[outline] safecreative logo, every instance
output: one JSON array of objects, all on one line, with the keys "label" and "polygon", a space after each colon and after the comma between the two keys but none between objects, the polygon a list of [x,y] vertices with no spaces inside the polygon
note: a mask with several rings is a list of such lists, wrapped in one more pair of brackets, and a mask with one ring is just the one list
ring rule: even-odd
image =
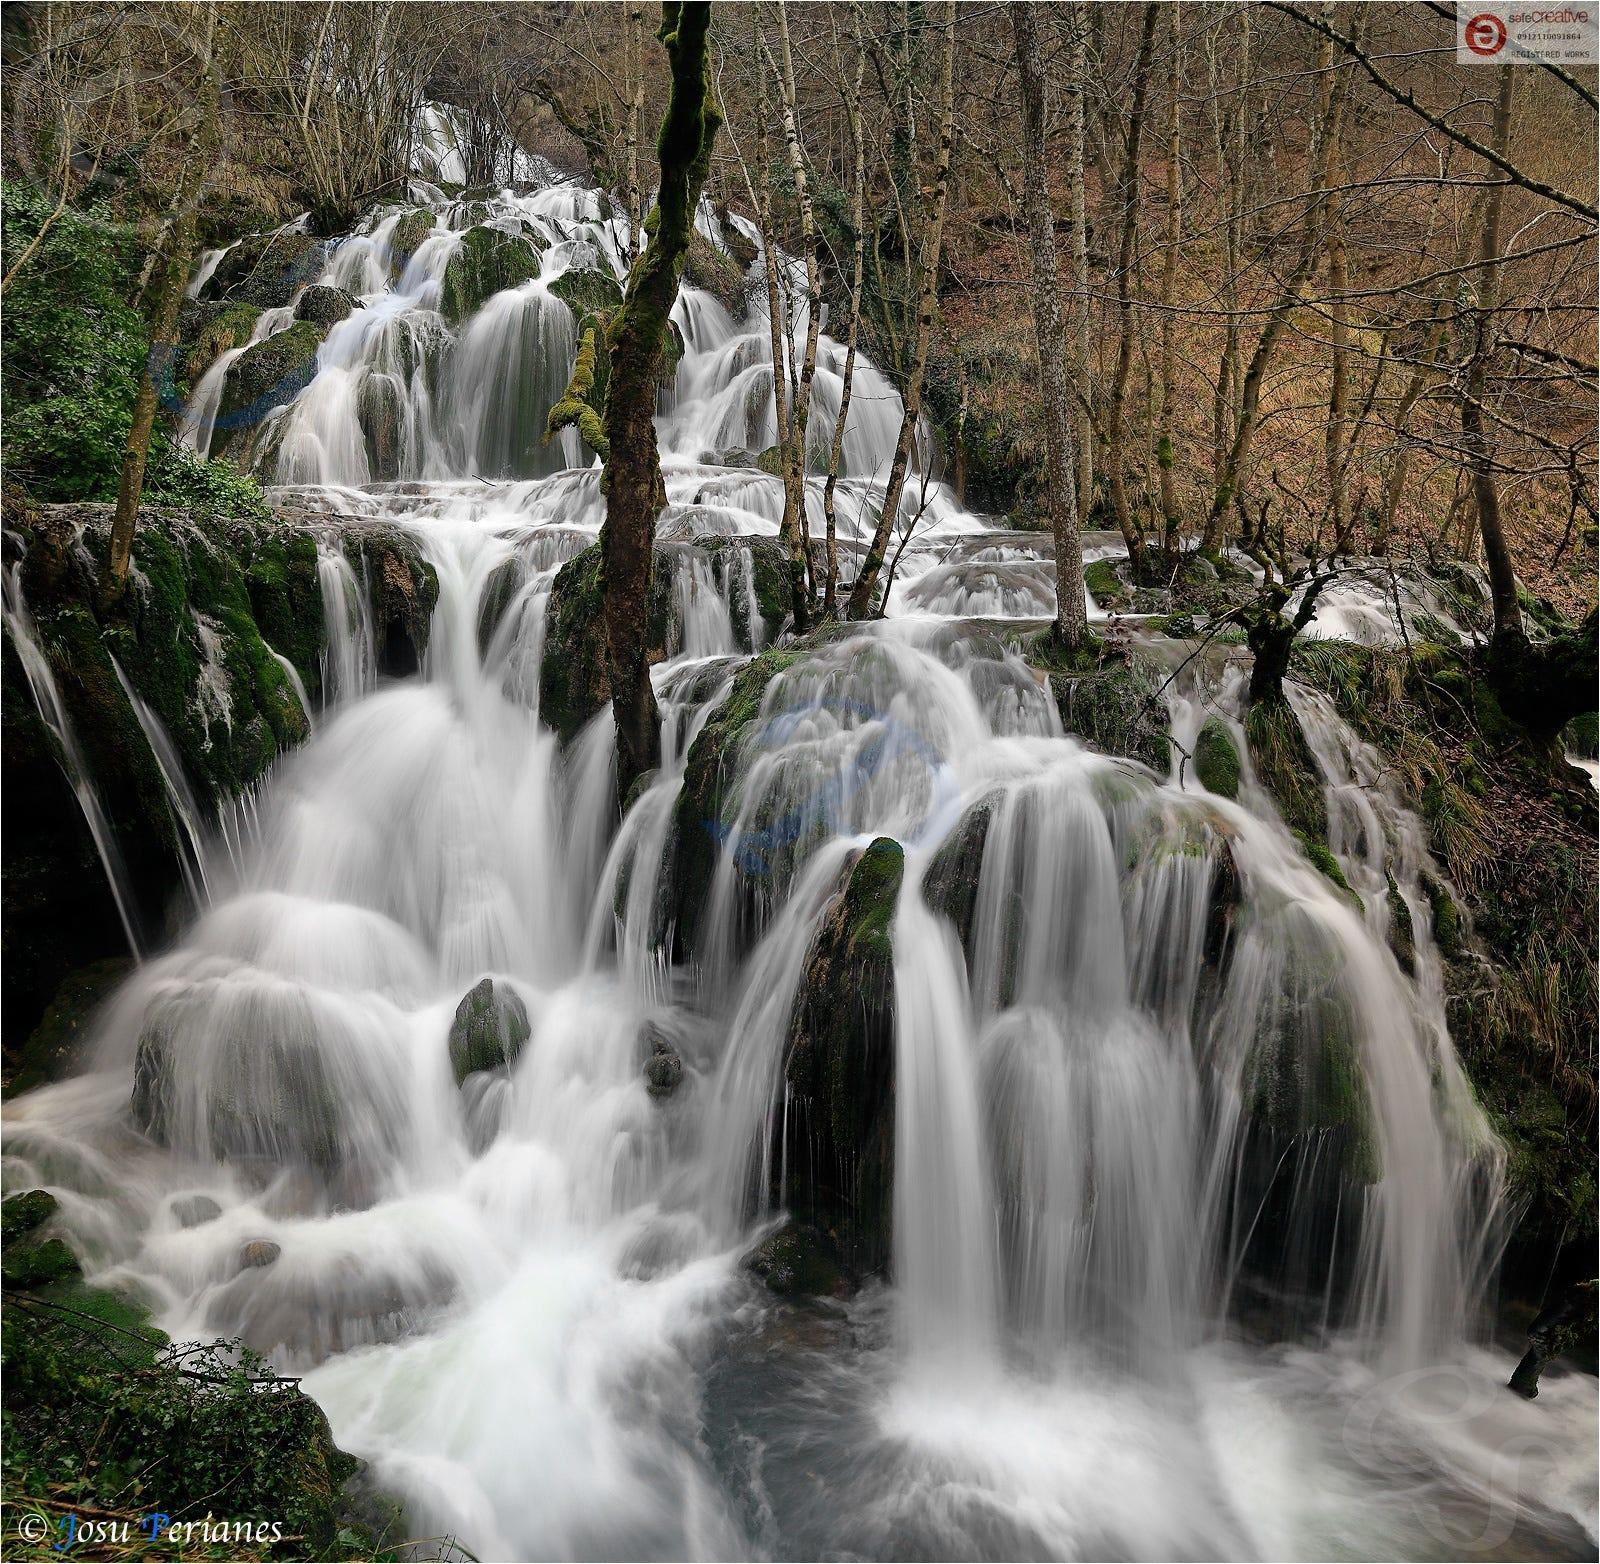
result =
[{"label": "safecreative logo", "polygon": [[1457,7],[1457,62],[1464,64],[1593,64],[1600,60],[1600,0],[1592,4],[1531,7],[1522,1],[1469,3]]}]

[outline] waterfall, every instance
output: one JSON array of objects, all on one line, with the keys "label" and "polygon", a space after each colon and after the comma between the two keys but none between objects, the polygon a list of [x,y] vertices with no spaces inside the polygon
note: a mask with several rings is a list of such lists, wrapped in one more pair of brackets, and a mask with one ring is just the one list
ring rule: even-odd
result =
[{"label": "waterfall", "polygon": [[[468,204],[415,182],[434,224],[398,262],[393,207],[331,250],[321,280],[360,301],[322,340],[312,379],[246,447],[257,471],[314,526],[325,640],[313,734],[203,829],[168,737],[135,697],[192,859],[195,904],[171,944],[134,974],[100,1021],[87,1074],[7,1103],[7,1180],[55,1187],[90,1277],[138,1290],[176,1340],[238,1335],[300,1381],[420,1536],[454,1533],[479,1557],[1443,1557],[1439,1514],[1479,1527],[1501,1516],[1533,1550],[1560,1555],[1591,1525],[1585,1481],[1545,1444],[1508,1476],[1496,1452],[1559,1435],[1587,1454],[1594,1420],[1579,1378],[1552,1375],[1535,1408],[1501,1394],[1502,1366],[1473,1338],[1495,1256],[1505,1160],[1453,1053],[1431,920],[1426,832],[1373,753],[1314,691],[1288,693],[1323,780],[1331,846],[1353,894],[1311,864],[1249,764],[1239,667],[1189,664],[1166,692],[1179,759],[1213,717],[1237,740],[1243,770],[1236,800],[1206,790],[1187,767],[1102,753],[1066,731],[1057,691],[1017,650],[1055,605],[1049,543],[964,512],[921,444],[900,520],[917,522],[884,620],[778,643],[758,698],[737,677],[763,646],[784,486],[755,463],[773,439],[768,323],[687,285],[673,314],[685,349],[661,401],[660,769],[628,799],[616,796],[614,727],[604,704],[565,746],[539,711],[556,574],[600,535],[601,472],[571,432],[544,439],[578,341],[560,280],[584,269],[625,276],[626,226],[603,193],[552,177]],[[884,924],[892,1006],[892,1263],[845,1299],[778,1300],[743,1269],[805,1191],[790,1163],[796,1014],[853,869],[879,836],[904,848],[904,874]],[[384,677],[360,528],[399,530],[440,584],[421,668]],[[837,502],[843,555],[870,535],[901,416],[889,382],[859,360]],[[11,567],[4,580],[13,641],[134,934],[110,835]],[[448,268],[482,222],[538,240],[540,270],[453,323],[440,310]],[[518,1024],[485,1068],[459,1069],[457,1052],[484,987]],[[811,453],[830,442],[843,352],[822,336]],[[695,743],[717,723],[738,733],[717,756],[718,818],[699,818]],[[234,352],[197,389],[192,441],[205,451]],[[704,897],[678,902],[690,847],[706,854]],[[457,155],[442,118],[425,127],[440,179]],[[1411,971],[1388,943],[1398,904],[1415,931]],[[178,1202],[201,1192],[220,1214],[186,1228]],[[822,473],[810,473],[805,516],[820,537]],[[271,1265],[240,1265],[256,1239],[279,1246]]]}]

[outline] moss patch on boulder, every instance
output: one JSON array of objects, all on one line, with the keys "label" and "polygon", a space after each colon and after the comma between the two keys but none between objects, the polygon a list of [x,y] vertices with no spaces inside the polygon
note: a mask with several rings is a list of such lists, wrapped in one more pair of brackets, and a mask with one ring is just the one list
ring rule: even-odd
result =
[{"label": "moss patch on boulder", "polygon": [[457,325],[476,313],[490,297],[540,276],[539,252],[526,236],[480,225],[464,231],[459,247],[448,263],[441,284],[439,308],[446,319]]},{"label": "moss patch on boulder", "polygon": [[455,1012],[448,1038],[449,1058],[456,1083],[459,1087],[469,1074],[487,1070],[510,1069],[531,1035],[531,1026],[524,1001],[508,986],[485,977],[464,996]]},{"label": "moss patch on boulder", "polygon": [[245,236],[222,258],[204,290],[203,297],[253,305],[262,310],[287,305],[298,289],[313,281],[326,261],[327,241],[307,233],[280,231]]},{"label": "moss patch on boulder", "polygon": [[1095,640],[1069,656],[1058,649],[1047,631],[1034,632],[1023,641],[1022,651],[1029,664],[1047,677],[1065,730],[1105,754],[1137,760],[1162,775],[1168,770],[1167,716],[1160,694],[1160,670],[1136,651],[1117,653]]},{"label": "moss patch on boulder", "polygon": [[327,328],[307,319],[298,321],[249,348],[228,370],[213,432],[211,449],[216,455],[248,439],[271,411],[292,401],[315,377],[319,350]]},{"label": "moss patch on boulder", "polygon": [[1230,731],[1220,719],[1211,717],[1201,727],[1195,746],[1194,761],[1197,779],[1209,791],[1230,800],[1237,799],[1241,777],[1241,762]]},{"label": "moss patch on boulder", "polygon": [[904,850],[890,838],[877,838],[857,857],[824,919],[810,951],[792,1025],[786,1072],[791,1108],[779,1133],[786,1137],[779,1165],[787,1169],[789,1201],[797,1214],[827,1232],[851,1267],[868,1272],[882,1269],[888,1262],[891,1238],[894,1126],[894,984],[892,924],[904,871]]}]

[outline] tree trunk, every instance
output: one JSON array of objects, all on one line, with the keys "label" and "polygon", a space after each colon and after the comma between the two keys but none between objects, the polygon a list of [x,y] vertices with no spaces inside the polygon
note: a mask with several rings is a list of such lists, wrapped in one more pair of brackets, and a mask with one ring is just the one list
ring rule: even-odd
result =
[{"label": "tree trunk", "polygon": [[1055,545],[1057,600],[1054,634],[1065,646],[1076,649],[1087,636],[1081,538],[1072,450],[1071,401],[1066,342],[1061,313],[1053,214],[1047,180],[1045,91],[1033,9],[1027,0],[1011,0],[1011,20],[1021,88],[1026,211],[1030,242],[1034,323],[1040,361],[1045,423],[1050,515]]},{"label": "tree trunk", "polygon": [[866,143],[860,108],[866,61],[860,3],[854,7],[857,55],[854,94],[846,109],[851,132],[854,161],[852,196],[853,264],[840,402],[833,433],[823,498],[826,532],[826,577],[823,611],[828,614],[835,612],[838,577],[837,529],[835,495],[843,454],[843,444],[847,427],[859,333],[865,254],[864,224]]},{"label": "tree trunk", "polygon": [[1264,326],[1242,380],[1239,407],[1233,439],[1218,478],[1202,536],[1202,552],[1213,556],[1221,547],[1224,516],[1238,498],[1258,424],[1263,383],[1277,345],[1300,298],[1300,290],[1315,263],[1325,207],[1329,160],[1348,86],[1348,68],[1333,74],[1333,44],[1325,42],[1318,52],[1316,77],[1324,83],[1324,107],[1308,158],[1307,177],[1308,203],[1295,262]]},{"label": "tree trunk", "polygon": [[219,87],[214,55],[216,3],[205,6],[202,76],[199,88],[199,115],[189,135],[172,200],[147,269],[153,291],[147,313],[150,324],[150,351],[139,385],[122,460],[103,593],[108,602],[119,599],[125,588],[162,382],[170,373],[175,356],[178,320],[187,281],[195,231],[193,199],[215,159],[218,130]]},{"label": "tree trunk", "polygon": [[665,500],[653,419],[664,343],[721,114],[710,81],[707,41],[711,7],[707,0],[663,4],[660,36],[671,66],[671,93],[658,140],[660,183],[646,250],[634,267],[612,331],[605,429],[610,449],[603,476],[608,510],[601,534],[604,614],[609,678],[617,733],[617,774],[619,797],[659,761],[659,719],[648,667],[648,617],[656,521]]},{"label": "tree trunk", "polygon": [[[1493,636],[1497,652],[1526,639],[1514,566],[1504,531],[1490,448],[1484,425],[1483,404],[1500,294],[1500,229],[1503,183],[1491,182],[1485,192],[1473,326],[1473,350],[1466,367],[1460,416],[1491,592],[1494,621]],[[1502,65],[1493,128],[1493,148],[1503,159],[1509,149],[1514,67]]]},{"label": "tree trunk", "polygon": [[783,124],[791,171],[795,181],[807,286],[807,333],[803,357],[792,398],[789,434],[784,459],[785,517],[788,522],[791,590],[796,631],[804,633],[812,617],[809,583],[809,530],[805,508],[807,431],[819,336],[822,303],[816,227],[796,113],[794,69],[786,5],[779,0],[778,11],[782,70],[778,72]]},{"label": "tree trunk", "polygon": [[1182,79],[1181,6],[1175,0],[1170,9],[1171,18],[1166,183],[1167,205],[1166,241],[1161,288],[1162,305],[1157,456],[1163,524],[1163,551],[1170,568],[1176,561],[1180,545],[1181,521],[1175,478],[1175,427],[1174,412],[1176,369],[1175,315],[1178,254],[1181,237],[1181,99]]},{"label": "tree trunk", "polygon": [[1132,282],[1138,213],[1139,164],[1146,97],[1159,7],[1155,0],[1147,0],[1134,72],[1125,157],[1120,190],[1122,217],[1117,263],[1118,351],[1109,400],[1106,456],[1113,511],[1127,548],[1131,573],[1137,582],[1147,579],[1149,572],[1142,528],[1134,521],[1127,493],[1125,437],[1126,392],[1134,345]]},{"label": "tree trunk", "polygon": [[878,578],[898,513],[922,398],[922,386],[938,301],[938,285],[946,202],[954,137],[954,68],[955,0],[947,0],[942,28],[944,36],[940,90],[940,137],[933,191],[924,211],[920,263],[920,300],[915,347],[904,394],[903,416],[878,521],[867,553],[856,576],[847,605],[849,618],[860,619],[871,615]]},{"label": "tree trunk", "polygon": [[1073,333],[1075,342],[1077,495],[1082,512],[1092,511],[1095,464],[1092,388],[1093,343],[1088,258],[1088,235],[1086,193],[1086,45],[1089,22],[1083,5],[1072,6],[1068,22],[1072,30],[1068,50],[1068,143],[1067,170],[1073,295]]}]

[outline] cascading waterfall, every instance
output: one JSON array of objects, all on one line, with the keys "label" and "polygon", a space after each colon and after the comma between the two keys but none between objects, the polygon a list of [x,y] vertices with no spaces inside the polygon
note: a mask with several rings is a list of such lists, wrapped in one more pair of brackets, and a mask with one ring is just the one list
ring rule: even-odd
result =
[{"label": "cascading waterfall", "polygon": [[[1501,1157],[1449,1045],[1420,826],[1331,707],[1298,687],[1290,697],[1327,781],[1332,841],[1362,908],[1306,861],[1247,766],[1238,802],[1073,740],[1050,693],[1000,632],[1052,611],[1054,574],[1036,541],[988,527],[930,479],[886,622],[821,639],[773,674],[728,775],[711,876],[684,964],[669,897],[689,749],[765,640],[751,544],[777,532],[783,485],[750,463],[771,439],[767,326],[686,287],[675,315],[686,351],[661,410],[672,634],[653,675],[663,719],[663,765],[618,821],[608,714],[563,748],[537,711],[551,584],[604,518],[597,471],[570,433],[544,443],[543,418],[570,373],[576,322],[550,285],[570,268],[624,269],[627,234],[593,191],[560,184],[490,200],[489,217],[541,235],[542,270],[453,328],[437,306],[466,215],[435,191],[435,229],[397,262],[394,211],[331,252],[321,279],[362,301],[324,340],[313,379],[250,442],[259,471],[326,513],[318,569],[327,639],[315,733],[200,843],[195,912],[179,939],[133,976],[104,1014],[85,1074],[7,1105],[7,1181],[53,1188],[94,1278],[139,1291],[175,1337],[238,1335],[296,1374],[421,1533],[455,1532],[480,1557],[984,1556],[1376,1556],[1433,1551],[1498,1514],[1528,1543],[1565,1548],[1586,1515],[1583,1472],[1550,1458],[1500,1481],[1492,1452],[1534,1426],[1466,1335],[1493,1261]],[[783,1163],[786,1049],[813,939],[859,851],[885,835],[907,852],[892,928],[895,1054],[892,1280],[845,1305],[792,1309],[759,1295],[738,1266],[801,1175]],[[404,529],[440,580],[428,651],[415,677],[381,680],[370,587],[337,541],[341,516]],[[841,539],[867,533],[901,416],[886,382],[859,363],[838,499]],[[527,1015],[527,1040],[506,1068],[453,1078],[448,1039],[458,1004],[484,980]],[[1179,680],[1171,694],[1173,734],[1187,751],[1208,713],[1239,730],[1239,670]],[[1537,1405],[1581,1452],[1593,1432],[1578,1384],[1554,1377]],[[41,711],[61,713],[10,572],[7,616]],[[934,894],[951,852],[972,839],[967,926]],[[1414,977],[1384,944],[1391,876],[1418,933]],[[841,353],[824,337],[812,432],[828,448]],[[663,1042],[682,1060],[681,1089],[656,1101],[642,1067]],[[231,358],[202,379],[193,439],[204,450]],[[92,827],[94,796],[63,718],[54,724]],[[199,1193],[220,1213],[185,1227],[176,1202]],[[240,1269],[242,1244],[278,1244],[272,1265]],[[807,494],[809,524],[821,532],[820,476]]]}]

